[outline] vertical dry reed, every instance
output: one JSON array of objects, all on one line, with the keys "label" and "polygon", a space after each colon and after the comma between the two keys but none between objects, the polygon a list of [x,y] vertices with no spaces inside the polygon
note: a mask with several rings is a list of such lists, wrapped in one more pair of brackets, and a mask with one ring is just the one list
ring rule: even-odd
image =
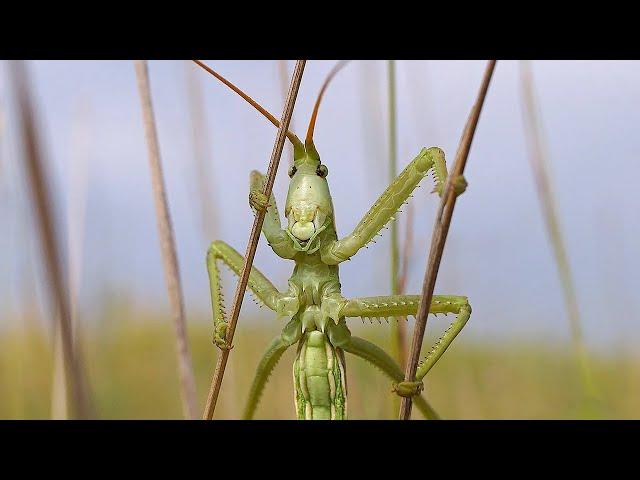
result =
[{"label": "vertical dry reed", "polygon": [[[263,193],[269,198],[272,191],[286,136],[289,127],[306,62],[305,60],[297,60],[277,134],[268,169]],[[228,345],[232,343],[243,299],[265,216],[266,211],[258,211],[256,215],[252,226],[241,272],[234,296],[227,333],[227,339]],[[212,420],[230,351],[228,348],[220,351],[203,416],[204,420]]]},{"label": "vertical dry reed", "polygon": [[67,389],[71,393],[72,403],[71,414],[73,418],[90,418],[91,411],[85,375],[79,353],[76,349],[72,338],[71,317],[67,284],[62,265],[62,254],[55,228],[54,217],[52,188],[46,172],[36,128],[36,122],[25,62],[19,61],[11,61],[8,66],[13,88],[17,98],[18,114],[24,153],[25,167],[35,212],[43,256],[45,273],[48,281],[48,291],[57,321],[56,328],[60,331]]},{"label": "vertical dry reed", "polygon": [[572,342],[576,362],[580,373],[583,390],[588,401],[595,401],[598,397],[598,392],[592,377],[586,346],[584,341],[576,294],[573,279],[557,212],[558,210],[554,195],[550,177],[548,161],[549,157],[543,135],[538,103],[534,92],[533,77],[529,62],[524,61],[520,62],[522,109],[529,159],[536,185],[538,195],[550,242],[552,246],[556,265],[562,286],[566,310],[568,316]]},{"label": "vertical dry reed", "polygon": [[[83,343],[79,342],[81,329],[78,320],[78,299],[83,262],[87,194],[88,182],[88,162],[90,142],[88,111],[87,102],[77,104],[72,127],[71,150],[67,202],[67,231],[69,286],[69,298],[73,339],[77,349]],[[65,383],[60,333],[56,331],[54,342],[54,361],[51,406],[51,418],[56,419],[68,419],[68,393],[64,388]]]},{"label": "vertical dry reed", "polygon": [[212,134],[208,124],[203,106],[204,102],[200,80],[196,75],[192,61],[185,64],[186,69],[189,116],[191,124],[192,142],[194,153],[195,170],[196,174],[195,183],[197,187],[201,216],[201,227],[205,241],[209,242],[213,240],[215,233],[215,226],[217,222],[217,213],[214,207],[212,191],[211,187],[214,183],[211,173],[213,164],[212,159],[210,139]]},{"label": "vertical dry reed", "polygon": [[[433,233],[423,285],[421,299],[416,318],[416,322],[409,360],[405,372],[405,381],[413,381],[415,377],[426,326],[427,318],[433,295],[436,280],[457,197],[454,193],[453,182],[463,174],[479,118],[494,69],[496,61],[492,60],[488,62],[476,101],[473,106],[463,132],[452,169],[447,179],[435,223]],[[411,415],[412,402],[410,397],[401,398],[400,419],[408,420]]]},{"label": "vertical dry reed", "polygon": [[[396,89],[396,65],[394,60],[387,61],[388,85],[388,138],[389,142],[388,165],[388,179],[390,183],[394,180],[397,174],[397,120]],[[399,279],[400,257],[398,234],[398,224],[396,220],[390,223],[390,280],[391,294],[395,295],[399,294]],[[406,363],[406,326],[404,322],[404,318],[398,317],[391,324],[391,335],[392,355],[398,362],[403,370]]]},{"label": "vertical dry reed", "polygon": [[161,162],[159,146],[150,90],[147,62],[143,60],[136,60],[135,65],[138,86],[142,109],[145,134],[147,144],[158,231],[169,300],[173,316],[176,336],[180,385],[180,390],[185,418],[192,419],[197,418],[197,408],[195,382],[188,342],[182,290],[174,234],[168,206],[167,198]]}]

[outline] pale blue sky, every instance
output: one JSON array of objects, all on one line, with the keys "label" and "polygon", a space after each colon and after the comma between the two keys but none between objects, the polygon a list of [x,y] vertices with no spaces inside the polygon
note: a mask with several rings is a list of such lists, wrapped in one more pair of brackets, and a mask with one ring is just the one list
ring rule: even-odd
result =
[{"label": "pale blue sky", "polygon": [[[559,206],[589,343],[630,345],[639,337],[635,293],[640,285],[638,255],[633,251],[639,237],[637,180],[640,176],[640,137],[636,131],[640,121],[640,66],[639,62],[537,61],[532,64]],[[88,195],[80,305],[87,318],[97,314],[88,310],[107,288],[130,292],[138,304],[151,303],[157,310],[168,310],[160,258],[140,110],[132,62],[123,61],[29,61],[47,157],[51,160],[58,194],[56,207],[63,228],[69,179],[81,172],[82,158],[88,160]],[[465,334],[489,340],[512,336],[564,341],[569,336],[560,287],[549,247],[524,146],[518,62],[498,62],[465,173],[470,186],[457,205],[436,291],[468,295],[475,310]],[[209,240],[201,232],[186,78],[191,71],[202,86],[212,164],[212,188],[219,221],[216,236],[244,251],[252,219],[247,203],[248,175],[251,169],[265,170],[277,131],[244,102],[204,72],[183,61],[151,61],[150,72],[170,206],[176,232],[187,310],[190,315],[209,312],[209,297],[204,257]],[[316,128],[316,144],[328,169],[340,233],[348,233],[387,184],[386,95],[385,61],[354,61],[338,75],[326,93]],[[440,145],[450,162],[481,78],[485,62],[471,61],[398,62],[398,161],[400,170],[423,146]],[[23,223],[27,215],[7,78],[3,64],[0,70],[0,98],[5,127],[0,146],[0,296],[6,309],[13,308],[32,253],[32,232]],[[279,117],[283,103],[277,61],[208,61]],[[388,239],[388,235],[340,269],[345,296],[384,294],[388,292]],[[428,181],[414,196],[415,230],[409,290],[416,293],[420,288],[437,200]],[[302,136],[320,84],[334,62],[309,61],[294,114],[294,128]],[[254,263],[279,286],[284,287],[293,264],[278,260],[262,242]],[[282,206],[286,189],[286,167],[281,169],[275,187]],[[87,139],[87,156],[78,147],[80,135]],[[252,302],[245,301],[246,313],[255,311]]]}]

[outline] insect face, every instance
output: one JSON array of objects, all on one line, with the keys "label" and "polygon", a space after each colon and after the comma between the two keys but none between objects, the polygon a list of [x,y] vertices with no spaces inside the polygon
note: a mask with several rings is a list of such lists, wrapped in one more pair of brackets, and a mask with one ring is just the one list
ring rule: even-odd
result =
[{"label": "insect face", "polygon": [[289,172],[291,179],[285,209],[285,215],[288,221],[287,229],[293,239],[302,247],[325,228],[329,218],[333,216],[333,208],[326,176],[328,172],[328,168],[318,162],[307,159],[307,161],[298,162],[290,168]]}]

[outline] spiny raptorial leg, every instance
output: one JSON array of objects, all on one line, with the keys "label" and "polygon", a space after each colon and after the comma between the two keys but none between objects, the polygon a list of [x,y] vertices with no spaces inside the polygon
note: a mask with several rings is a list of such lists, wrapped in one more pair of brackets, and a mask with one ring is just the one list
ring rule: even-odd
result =
[{"label": "spiny raptorial leg", "polygon": [[[434,295],[429,312],[433,314],[456,314],[455,319],[432,347],[427,355],[420,364],[417,371],[415,381],[409,382],[401,382],[393,387],[395,392],[402,396],[412,396],[417,395],[423,390],[422,379],[441,357],[467,322],[472,311],[466,296],[454,296]],[[416,316],[420,301],[420,295],[393,295],[391,296],[365,297],[356,298],[346,301],[340,310],[340,315],[347,317],[377,318]]]},{"label": "spiny raptorial leg", "polygon": [[[226,339],[227,329],[226,315],[224,308],[222,289],[220,278],[220,273],[217,262],[221,261],[237,275],[239,275],[244,262],[243,257],[232,247],[222,241],[213,241],[207,253],[207,266],[209,274],[210,286],[214,323],[214,343],[221,349],[231,348]],[[280,293],[268,279],[256,268],[252,267],[249,277],[247,287],[257,298],[261,302],[280,316],[292,316],[298,311],[299,305],[297,296],[294,292]]]},{"label": "spiny raptorial leg", "polygon": [[432,170],[436,184],[436,191],[441,192],[447,177],[447,172],[444,152],[436,147],[423,149],[392,182],[376,201],[355,228],[351,234],[341,239],[330,242],[321,248],[322,261],[328,264],[337,264],[346,260],[356,254],[358,250],[374,240],[375,236],[391,221],[395,219],[396,214],[425,176]]},{"label": "spiny raptorial leg", "polygon": [[288,236],[281,226],[281,220],[279,214],[275,197],[273,192],[268,200],[263,192],[265,177],[259,172],[255,170],[250,173],[250,183],[249,204],[254,211],[266,209],[262,231],[268,243],[276,254],[282,258],[291,259],[297,254]]},{"label": "spiny raptorial leg", "polygon": [[262,191],[256,190],[251,190],[249,194],[249,204],[252,209],[257,212],[260,211],[266,211],[269,206],[270,206],[269,199]]}]

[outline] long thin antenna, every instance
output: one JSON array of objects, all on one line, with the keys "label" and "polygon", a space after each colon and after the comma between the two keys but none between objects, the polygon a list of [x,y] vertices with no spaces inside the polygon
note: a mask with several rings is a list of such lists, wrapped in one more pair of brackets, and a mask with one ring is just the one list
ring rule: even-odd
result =
[{"label": "long thin antenna", "polygon": [[138,60],[134,62],[142,108],[143,120],[148,152],[158,231],[169,300],[173,316],[176,336],[180,386],[184,415],[187,419],[195,419],[197,415],[196,389],[191,358],[189,349],[185,316],[183,296],[173,228],[169,212],[160,155],[159,144],[153,110],[147,64],[145,60]]},{"label": "long thin antenna", "polygon": [[[305,66],[307,60],[298,60],[296,64],[275,143],[268,169],[263,193],[269,198],[272,191],[284,144],[286,132],[289,126]],[[258,211],[255,216],[248,243],[243,265],[237,285],[234,297],[227,334],[227,343],[231,346],[243,299],[265,216],[265,211]],[[212,420],[230,351],[230,349],[221,350],[218,358],[208,397],[203,419]]]},{"label": "long thin antenna", "polygon": [[319,107],[326,89],[333,78],[350,60],[342,60],[334,66],[327,76],[320,90],[315,103],[312,115],[310,119],[305,141],[305,145],[313,145],[313,138],[315,126],[319,109]]},{"label": "long thin antenna", "polygon": [[85,419],[91,417],[91,411],[86,380],[79,354],[74,345],[71,328],[71,316],[66,278],[63,272],[61,251],[55,229],[53,212],[51,207],[53,197],[47,177],[36,130],[35,117],[29,86],[29,80],[24,61],[9,61],[9,73],[17,99],[18,113],[24,152],[25,167],[30,186],[32,201],[37,218],[37,223],[43,256],[45,272],[48,278],[48,289],[52,304],[55,305],[55,314],[62,341],[62,348],[67,386],[67,390],[71,392],[72,402],[71,414],[73,418]]},{"label": "long thin antenna", "polygon": [[[432,299],[436,280],[457,197],[454,193],[453,182],[463,174],[477,125],[496,62],[492,60],[487,64],[479,92],[471,111],[461,138],[452,170],[447,179],[435,223],[432,238],[427,267],[425,274],[420,304],[416,318],[416,322],[410,356],[405,372],[405,381],[413,381],[415,377],[426,326],[427,319]],[[401,398],[400,419],[408,420],[411,415],[412,402],[410,397]]]},{"label": "long thin antenna", "polygon": [[[278,60],[277,62],[279,81],[281,89],[282,95],[282,101],[285,103],[290,83],[290,77],[287,60]],[[294,161],[294,155],[289,151],[287,158],[289,166],[293,165]],[[295,131],[295,127],[293,119],[291,121],[290,128]]]},{"label": "long thin antenna", "polygon": [[[199,60],[194,60],[192,61],[212,75],[239,95],[264,116],[275,126],[279,128],[281,123],[268,111],[239,88],[221,75]],[[287,129],[285,135],[293,145],[295,149],[304,149],[302,142],[300,141],[298,137]]]}]

